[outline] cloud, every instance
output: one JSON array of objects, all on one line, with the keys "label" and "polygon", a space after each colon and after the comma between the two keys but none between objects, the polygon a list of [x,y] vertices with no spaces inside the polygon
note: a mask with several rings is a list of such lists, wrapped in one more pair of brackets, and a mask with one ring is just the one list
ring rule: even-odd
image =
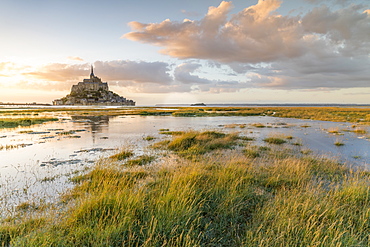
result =
[{"label": "cloud", "polygon": [[192,92],[191,85],[189,85],[179,83],[175,83],[167,85],[163,85],[155,83],[138,83],[127,81],[120,81],[122,82],[110,83],[110,88],[119,87],[123,87],[125,91],[127,91],[133,93],[146,93],[150,94],[163,93]]},{"label": "cloud", "polygon": [[[277,12],[283,2],[278,0],[259,0],[257,4],[248,7],[232,15],[232,2],[223,1],[219,6],[209,8],[207,14],[200,20],[194,21],[190,20],[178,21],[165,20],[159,23],[147,23],[134,22],[128,23],[133,30],[121,37],[162,47],[160,52],[179,59],[200,59],[211,62],[207,64],[226,64],[234,71],[228,76],[245,75],[245,83],[236,83],[232,86],[196,75],[201,66],[194,64],[185,63],[175,69],[174,76],[176,80],[182,83],[196,85],[197,90],[209,90],[213,87],[222,88],[226,90],[252,86],[284,89],[319,89],[326,88],[333,90],[340,88],[363,87],[369,87],[370,45],[370,9],[364,5],[349,4],[348,0],[331,0],[325,1],[318,7],[314,6],[304,14],[296,16],[288,15],[282,15]],[[319,3],[315,0],[306,0],[312,3]]]},{"label": "cloud", "polygon": [[[127,86],[132,92],[143,91],[147,92],[151,89],[153,92],[164,91],[167,87],[167,91],[182,92],[185,88],[172,85],[173,79],[169,72],[172,65],[162,62],[155,62],[114,60],[112,61],[96,61],[94,64],[94,74],[99,77],[104,81],[108,81],[110,86]],[[90,64],[73,64],[51,63],[22,73],[27,79],[16,82],[16,86],[24,88],[44,90],[52,90],[63,91],[70,90],[71,86],[90,76]],[[8,66],[0,63],[0,68]]]},{"label": "cloud", "polygon": [[75,64],[71,65],[69,64],[55,63],[51,63],[53,64],[48,64],[36,70],[29,72],[23,73],[23,75],[35,78],[41,80],[57,82],[62,82],[80,79],[82,76],[87,75],[90,67],[86,64]]},{"label": "cloud", "polygon": [[303,57],[283,62],[276,62],[271,64],[269,69],[263,68],[256,68],[250,77],[254,87],[285,89],[295,89],[299,90],[304,89],[321,90],[324,88],[327,90],[335,90],[345,88],[370,87],[369,86],[370,71],[367,69],[370,67],[370,63],[366,55],[361,57],[353,58],[354,57],[345,58],[338,56],[328,57],[318,60],[314,55],[307,55]]},{"label": "cloud", "polygon": [[348,5],[350,2],[350,0],[305,0],[305,1],[310,3],[313,4],[317,4],[321,3],[322,5],[322,3],[335,4],[339,5],[344,6]]},{"label": "cloud", "polygon": [[198,12],[193,11],[181,10],[181,14],[182,13],[187,16],[192,17],[198,17],[202,15]]},{"label": "cloud", "polygon": [[235,80],[212,80],[193,74],[197,72],[202,68],[202,64],[192,63],[183,63],[176,67],[174,71],[174,77],[177,84],[183,84],[192,85],[189,87],[190,91],[195,91],[216,93],[225,92],[234,92],[238,91],[242,88],[250,87],[250,85],[244,82],[240,82]]},{"label": "cloud", "polygon": [[123,38],[164,47],[160,52],[181,59],[195,58],[200,59],[208,59],[226,63],[238,62],[243,63],[250,63],[271,62],[283,59],[289,59],[299,57],[311,52],[316,52],[312,49],[322,49],[327,52],[331,50],[342,52],[346,55],[362,53],[370,48],[370,37],[368,33],[370,26],[370,20],[364,11],[362,5],[351,5],[346,8],[332,11],[325,5],[314,9],[303,17],[299,16],[294,17],[280,15],[275,12],[280,6],[282,2],[278,0],[259,0],[257,4],[249,7],[229,17],[233,3],[224,1],[217,7],[210,7],[204,18],[199,21],[186,20],[182,22],[167,20],[160,23],[145,24],[137,22],[129,23],[133,31],[122,36]]},{"label": "cloud", "polygon": [[149,83],[168,84],[172,82],[173,80],[169,73],[170,69],[170,64],[163,62],[152,62],[138,61],[140,62],[133,61],[115,60],[113,61],[98,61],[94,63],[95,71],[100,76],[106,80],[121,81],[132,81],[138,83]]},{"label": "cloud", "polygon": [[303,35],[297,17],[283,17],[273,13],[280,5],[282,1],[274,0],[260,0],[257,4],[243,10],[229,18],[229,13],[233,7],[231,2],[224,1],[217,7],[210,7],[205,17],[199,21],[189,21],[179,22],[167,20],[160,23],[145,24],[137,22],[128,23],[134,31],[124,35],[122,37],[141,42],[165,47],[161,52],[170,56],[185,59],[189,58],[210,59],[225,63],[232,62],[255,63],[267,61],[272,61],[284,57],[294,57],[304,53],[305,48],[300,39]]},{"label": "cloud", "polygon": [[[122,81],[127,80],[135,82],[146,82],[163,83],[165,84],[172,81],[172,78],[168,75],[169,68],[169,64],[161,62],[142,62],[116,60],[114,61],[98,61],[94,63],[94,73],[106,80]],[[60,82],[81,80],[80,79],[89,77],[90,71],[90,64],[69,64],[53,63],[45,65],[42,67],[30,72],[24,73],[27,76],[46,81]]]},{"label": "cloud", "polygon": [[184,63],[176,67],[174,74],[176,80],[182,83],[189,84],[209,84],[213,82],[211,81],[192,74],[194,72],[202,66],[199,64],[188,63]]},{"label": "cloud", "polygon": [[70,60],[79,61],[83,61],[85,60],[80,57],[74,56],[69,56],[67,58]]},{"label": "cloud", "polygon": [[24,66],[24,65],[17,64],[13,62],[5,61],[7,62],[0,62],[0,71],[8,75],[5,76],[7,76],[19,73],[19,71],[23,70],[28,68],[28,66]]},{"label": "cloud", "polygon": [[370,49],[370,37],[365,30],[370,30],[370,18],[368,18],[367,14],[360,11],[363,6],[357,5],[352,5],[346,8],[332,12],[327,6],[323,5],[315,8],[302,18],[302,23],[305,33],[316,35],[322,35],[325,39],[328,45],[326,48],[330,49],[330,45],[335,52],[345,55],[353,55],[362,54]]}]

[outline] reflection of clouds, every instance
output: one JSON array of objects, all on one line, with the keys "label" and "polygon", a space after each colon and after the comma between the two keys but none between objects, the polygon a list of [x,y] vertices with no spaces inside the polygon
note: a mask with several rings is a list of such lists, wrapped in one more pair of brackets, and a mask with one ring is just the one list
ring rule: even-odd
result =
[{"label": "reflection of clouds", "polygon": [[109,123],[109,116],[89,116],[78,115],[74,116],[71,116],[72,120],[75,121],[82,121],[87,123],[90,128],[91,131],[96,132],[102,132],[102,124],[104,125],[108,125]]}]

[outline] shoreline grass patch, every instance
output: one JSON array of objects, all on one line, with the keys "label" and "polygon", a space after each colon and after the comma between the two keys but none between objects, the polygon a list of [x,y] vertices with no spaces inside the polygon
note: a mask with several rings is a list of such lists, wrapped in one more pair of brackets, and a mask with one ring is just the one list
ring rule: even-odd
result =
[{"label": "shoreline grass patch", "polygon": [[0,119],[0,129],[3,128],[13,128],[23,126],[21,127],[29,126],[46,122],[53,121],[58,121],[58,118],[3,118],[5,119]]},{"label": "shoreline grass patch", "polygon": [[271,144],[275,144],[280,145],[286,143],[287,141],[282,138],[276,137],[268,137],[264,139],[263,140],[263,141],[268,143]]},{"label": "shoreline grass patch", "polygon": [[134,152],[130,150],[122,149],[121,151],[115,154],[110,156],[109,159],[113,160],[120,161],[124,160],[134,155]]},{"label": "shoreline grass patch", "polygon": [[141,155],[135,159],[129,160],[125,163],[125,166],[143,166],[148,164],[155,160],[155,156],[147,155]]},{"label": "shoreline grass patch", "polygon": [[177,136],[171,141],[167,144],[166,148],[170,150],[175,152],[184,157],[190,158],[194,156],[201,155],[214,150],[221,149],[229,149],[233,147],[236,143],[239,137],[235,134],[227,134],[219,132],[214,131],[210,131],[200,132],[190,131],[192,132],[186,132],[181,135]]}]

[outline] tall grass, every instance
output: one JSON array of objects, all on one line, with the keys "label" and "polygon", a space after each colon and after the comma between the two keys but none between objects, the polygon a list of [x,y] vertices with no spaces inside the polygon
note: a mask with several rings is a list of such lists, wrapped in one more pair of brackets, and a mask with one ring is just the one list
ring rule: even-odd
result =
[{"label": "tall grass", "polygon": [[55,118],[5,118],[4,119],[0,119],[0,128],[14,128],[20,126],[30,126],[36,124],[38,124],[50,121],[56,121],[59,119]]},{"label": "tall grass", "polygon": [[[286,151],[278,150],[279,146],[263,147],[249,146],[245,147],[237,146],[239,136],[208,131],[184,133],[161,145],[162,149],[169,150],[162,159],[162,163],[155,166],[122,166],[106,160],[87,173],[72,180],[77,184],[60,199],[63,210],[57,210],[58,217],[39,216],[22,211],[20,215],[2,222],[0,226],[0,239],[2,245],[21,246],[368,246],[370,225],[370,174],[363,171],[354,171],[337,162],[308,156],[300,157]],[[194,152],[194,146],[202,151]],[[248,149],[256,152],[251,155]]]}]

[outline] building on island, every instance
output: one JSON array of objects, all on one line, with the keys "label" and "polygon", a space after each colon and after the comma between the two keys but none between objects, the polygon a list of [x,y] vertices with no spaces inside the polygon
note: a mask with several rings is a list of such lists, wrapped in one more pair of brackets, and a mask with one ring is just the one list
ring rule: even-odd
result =
[{"label": "building on island", "polygon": [[93,66],[91,66],[91,73],[89,79],[85,79],[77,84],[72,86],[70,94],[60,99],[53,100],[53,105],[98,105],[117,106],[124,105],[131,106],[135,106],[135,102],[127,99],[109,90],[108,83],[102,81],[99,77],[95,76],[93,70]]}]

